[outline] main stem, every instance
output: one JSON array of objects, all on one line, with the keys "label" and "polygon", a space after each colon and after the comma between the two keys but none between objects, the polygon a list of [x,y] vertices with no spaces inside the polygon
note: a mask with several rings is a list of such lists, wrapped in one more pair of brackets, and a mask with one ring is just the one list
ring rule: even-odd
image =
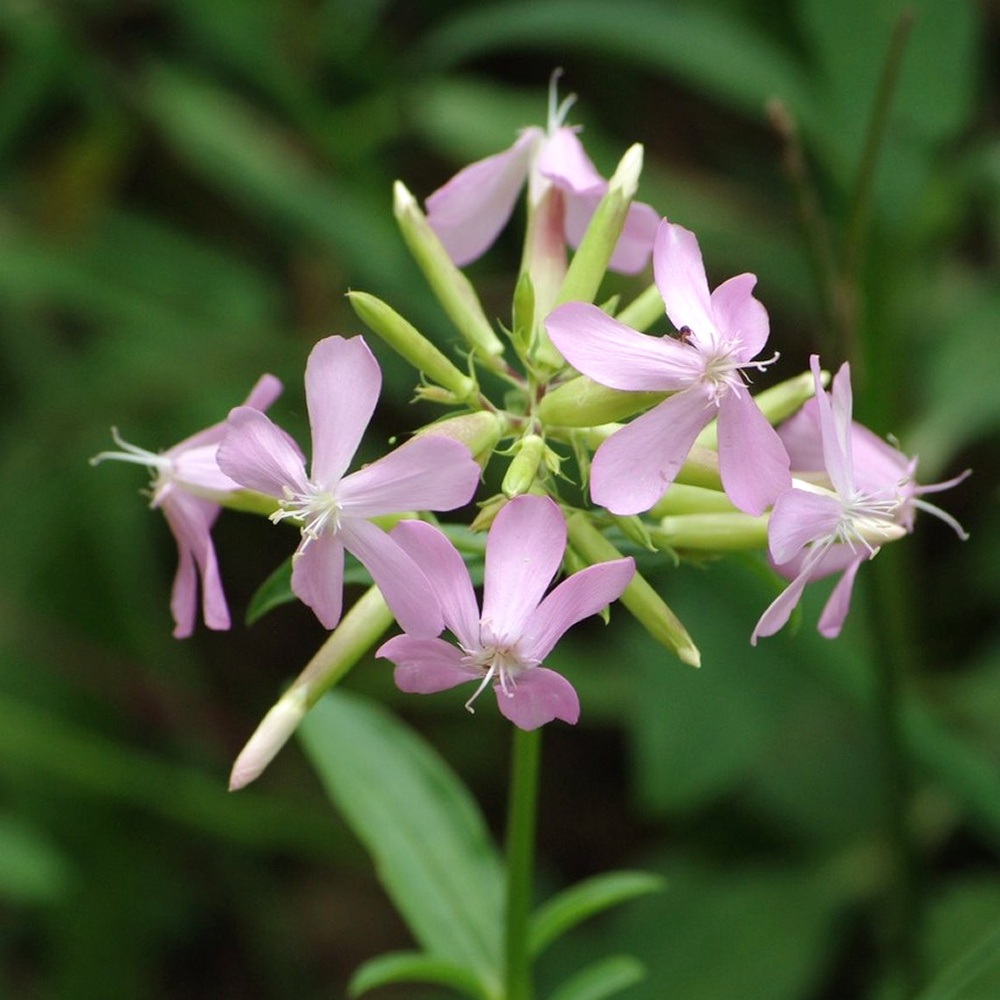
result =
[{"label": "main stem", "polygon": [[505,944],[505,974],[506,990],[504,1000],[531,1000],[533,993],[529,944],[529,922],[532,900],[534,863],[534,851],[541,736],[540,729],[529,731],[514,728],[506,839],[507,861],[506,933]]}]

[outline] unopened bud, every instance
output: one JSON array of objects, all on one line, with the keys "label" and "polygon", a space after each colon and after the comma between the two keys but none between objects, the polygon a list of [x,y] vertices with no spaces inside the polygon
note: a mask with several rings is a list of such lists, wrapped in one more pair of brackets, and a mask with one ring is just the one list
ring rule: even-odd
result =
[{"label": "unopened bud", "polygon": [[502,417],[490,411],[480,411],[447,418],[425,426],[416,432],[415,437],[432,436],[444,436],[460,442],[467,447],[473,458],[481,467],[485,465],[506,429],[506,424]]},{"label": "unopened bud", "polygon": [[358,291],[351,291],[346,294],[359,318],[401,356],[433,382],[451,391],[458,401],[464,401],[473,396],[477,390],[474,380],[459,369],[435,346],[404,318],[385,302],[370,294]]},{"label": "unopened bud", "polygon": [[394,184],[394,213],[407,246],[445,312],[481,361],[492,368],[502,367],[501,359],[505,348],[494,331],[471,284],[461,271],[455,266],[412,195],[400,181]]},{"label": "unopened bud", "polygon": [[[642,624],[654,639],[677,656],[682,662],[695,667],[700,666],[700,653],[683,625],[640,573],[636,572],[620,599],[633,616]],[[567,519],[569,542],[581,556],[592,564],[621,558],[621,554],[590,521],[584,513],[578,511]]]},{"label": "unopened bud", "polygon": [[643,147],[636,143],[627,150],[610,181],[607,191],[594,211],[582,240],[576,250],[556,299],[555,305],[571,301],[593,302],[605,274],[621,233],[632,200],[636,192],[642,167]]},{"label": "unopened bud", "polygon": [[503,479],[501,489],[505,496],[511,499],[529,491],[536,480],[539,467],[545,455],[546,447],[543,437],[535,434],[527,434],[516,443],[514,456]]},{"label": "unopened bud", "polygon": [[634,392],[612,389],[594,382],[586,376],[578,376],[559,386],[545,395],[539,403],[537,414],[546,426],[591,427],[617,421],[650,408],[663,400],[667,394],[660,392]]}]

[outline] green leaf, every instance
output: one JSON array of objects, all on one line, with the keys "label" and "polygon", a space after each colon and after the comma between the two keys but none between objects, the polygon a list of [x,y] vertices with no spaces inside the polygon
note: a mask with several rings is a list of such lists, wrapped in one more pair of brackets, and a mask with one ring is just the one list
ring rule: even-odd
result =
[{"label": "green leaf", "polygon": [[274,608],[297,599],[291,588],[291,556],[278,566],[258,588],[252,597],[247,608],[245,619],[248,626],[253,624]]},{"label": "green leaf", "polygon": [[69,877],[69,867],[66,860],[44,836],[12,817],[0,816],[0,897],[11,901],[32,903],[47,902],[57,899],[65,890]]},{"label": "green leaf", "polygon": [[472,997],[488,1000],[489,994],[485,992],[480,981],[463,966],[421,953],[413,952],[398,952],[381,955],[365,963],[354,973],[348,985],[348,995],[353,998],[378,987],[402,983],[431,983],[448,987]]},{"label": "green leaf", "polygon": [[531,953],[537,955],[562,934],[595,914],[645,894],[662,891],[666,883],[661,875],[643,872],[620,871],[598,875],[568,888],[545,903],[533,916],[531,931]]},{"label": "green leaf", "polygon": [[372,856],[382,884],[413,933],[430,955],[470,970],[488,993],[499,981],[503,900],[503,881],[500,860],[477,807],[460,781],[428,744],[383,709],[354,695],[339,691],[326,694],[298,728],[305,748],[333,802]]},{"label": "green leaf", "polygon": [[646,973],[645,967],[637,960],[629,956],[611,956],[588,966],[561,986],[550,996],[549,1000],[600,1000],[614,995],[642,980]]}]

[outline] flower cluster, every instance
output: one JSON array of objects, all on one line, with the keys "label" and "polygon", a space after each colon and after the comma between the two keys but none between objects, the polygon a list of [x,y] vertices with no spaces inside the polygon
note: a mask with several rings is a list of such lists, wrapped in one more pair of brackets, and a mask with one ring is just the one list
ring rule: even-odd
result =
[{"label": "flower cluster", "polygon": [[[749,641],[782,629],[808,583],[840,573],[817,627],[830,639],[842,630],[857,570],[883,546],[912,532],[917,509],[935,513],[965,537],[958,523],[922,498],[962,479],[918,487],[915,461],[853,421],[849,365],[841,366],[828,390],[816,355],[807,374],[753,396],[752,379],[778,357],[768,353],[769,320],[750,273],[735,275],[711,290],[696,235],[634,200],[642,149],[633,146],[609,182],[599,175],[553,97],[548,129],[526,128],[509,149],[468,166],[426,200],[426,217],[402,185],[397,185],[397,216],[407,243],[466,345],[469,359],[506,383],[502,401],[488,399],[472,367],[459,367],[384,301],[353,291],[350,302],[368,327],[421,373],[421,397],[457,408],[376,461],[348,472],[382,392],[380,367],[363,338],[331,336],[315,345],[305,367],[305,395],[311,429],[311,459],[264,413],[281,387],[268,375],[226,420],[157,456],[117,440],[121,450],[96,456],[143,463],[153,471],[153,506],[163,509],[181,554],[172,603],[178,637],[192,632],[200,577],[204,620],[211,629],[230,626],[210,531],[221,506],[252,508],[297,530],[287,587],[336,638],[350,624],[351,639],[323,650],[265,719],[234,772],[234,788],[257,775],[319,694],[381,637],[389,613],[403,631],[379,645],[376,656],[391,660],[399,689],[428,695],[469,682],[475,686],[466,708],[491,686],[502,714],[523,730],[580,717],[580,704],[571,682],[543,664],[567,629],[618,600],[661,643],[689,664],[700,662],[691,636],[622,550],[630,543],[696,553],[737,547],[762,549],[787,586],[762,614]],[[461,267],[486,252],[507,221],[525,184],[528,212],[525,261],[515,293],[508,347],[489,323]],[[652,259],[653,287],[619,312],[593,304],[605,269],[637,274]],[[462,509],[475,500],[484,465],[510,457],[499,493],[481,498],[471,532],[437,522],[434,514]],[[345,551],[359,560],[377,589],[343,615]],[[476,598],[468,562],[483,566],[483,601]],[[646,331],[663,314],[674,330],[658,336]],[[567,578],[548,590],[562,568]]]}]

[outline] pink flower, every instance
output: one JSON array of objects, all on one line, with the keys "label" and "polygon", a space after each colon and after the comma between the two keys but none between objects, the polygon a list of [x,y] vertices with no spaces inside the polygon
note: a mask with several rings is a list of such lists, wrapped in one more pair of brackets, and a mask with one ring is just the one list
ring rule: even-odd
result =
[{"label": "pink flower", "polygon": [[[467,166],[426,199],[427,219],[456,265],[462,266],[478,258],[491,246],[510,217],[522,188],[528,181],[530,202],[537,205],[546,189],[552,186],[563,194],[565,239],[570,246],[578,247],[597,205],[609,187],[587,156],[573,128],[561,124],[571,100],[556,110],[553,98],[548,131],[533,126],[523,130],[511,148]],[[633,202],[609,265],[611,269],[623,273],[637,273],[647,265],[659,216],[649,205]]]},{"label": "pink flower", "polygon": [[[186,639],[193,631],[197,608],[198,579],[200,575],[203,619],[208,627],[217,631],[230,628],[230,618],[210,531],[221,509],[217,499],[240,488],[239,484],[222,472],[217,463],[217,452],[227,426],[220,422],[186,439],[163,453],[152,453],[125,442],[113,431],[114,440],[122,451],[100,453],[91,460],[93,464],[106,459],[122,460],[147,466],[153,474],[151,508],[161,508],[177,544],[179,559],[171,594],[171,609],[175,624],[174,637]],[[273,375],[264,375],[256,383],[244,405],[257,411],[266,409],[281,392],[281,384]]]},{"label": "pink flower", "polygon": [[769,362],[754,362],[768,340],[769,324],[765,308],[751,294],[757,278],[749,273],[730,278],[710,293],[697,240],[690,231],[663,220],[658,230],[653,255],[655,281],[679,337],[653,337],[636,332],[590,304],[568,303],[558,307],[546,318],[546,328],[554,344],[572,366],[600,384],[619,390],[672,392],[671,396],[609,437],[595,453],[591,471],[591,498],[618,515],[636,514],[651,508],[673,481],[701,429],[714,417],[718,416],[719,469],[725,492],[736,507],[759,516],[791,482],[788,457],[779,437],[756,406],[746,387],[746,369],[763,369]]},{"label": "pink flower", "polygon": [[402,691],[427,694],[445,690],[470,681],[479,684],[466,706],[471,712],[474,699],[489,685],[493,686],[501,713],[521,729],[534,729],[556,718],[575,724],[580,712],[576,692],[566,679],[541,664],[569,626],[595,613],[620,596],[635,572],[633,559],[625,558],[591,566],[569,577],[543,597],[558,569],[566,546],[566,526],[558,507],[548,498],[524,494],[509,502],[498,514],[487,538],[483,603],[481,615],[466,566],[450,542],[435,527],[416,521],[401,522],[392,534],[425,570],[433,591],[422,595],[430,620],[440,604],[445,624],[459,642],[457,647],[443,639],[401,635],[386,641],[375,654],[396,664],[394,678]]},{"label": "pink flower", "polygon": [[836,375],[829,395],[822,389],[818,356],[810,358],[817,395],[780,429],[796,472],[827,483],[832,488],[797,479],[795,487],[779,496],[770,517],[768,532],[770,556],[777,571],[792,581],[761,616],[750,640],[755,644],[758,637],[774,634],[784,625],[808,583],[838,572],[842,574],[821,614],[817,629],[826,639],[838,636],[849,608],[854,579],[862,563],[875,555],[883,542],[899,538],[912,530],[916,507],[935,513],[965,538],[965,533],[951,516],[920,499],[920,494],[945,489],[964,479],[968,472],[947,482],[924,487],[914,484],[916,463],[852,420],[852,399],[849,366],[845,363]]},{"label": "pink flower", "polygon": [[422,575],[405,551],[369,518],[416,509],[450,510],[468,503],[476,488],[480,470],[463,444],[441,436],[418,437],[351,475],[344,475],[373,413],[381,387],[381,374],[376,360],[361,337],[346,339],[334,336],[322,340],[312,349],[304,377],[313,444],[311,474],[306,474],[305,459],[294,441],[258,410],[240,406],[230,412],[226,436],[219,450],[219,465],[236,482],[276,499],[280,509],[270,517],[276,523],[287,518],[300,520],[302,536],[293,560],[292,591],[315,612],[324,627],[333,629],[341,618],[344,550],[351,552],[367,569],[402,627],[432,635],[440,631],[419,592]]}]

